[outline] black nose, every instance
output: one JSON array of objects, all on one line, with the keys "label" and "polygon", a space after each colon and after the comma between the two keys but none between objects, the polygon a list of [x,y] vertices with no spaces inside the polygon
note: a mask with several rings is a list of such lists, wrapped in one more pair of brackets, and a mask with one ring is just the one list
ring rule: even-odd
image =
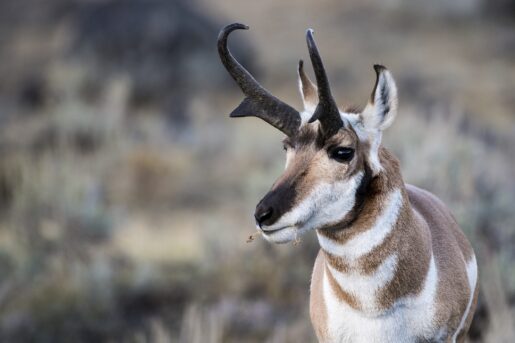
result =
[{"label": "black nose", "polygon": [[257,205],[254,216],[255,216],[256,222],[260,227],[267,226],[271,226],[277,222],[284,214],[291,210],[293,206],[296,193],[295,182],[284,182],[277,185],[263,197]]},{"label": "black nose", "polygon": [[263,206],[263,204],[261,204],[257,206],[257,207],[254,215],[257,223],[260,226],[270,224],[270,219],[272,218],[273,214],[274,211],[272,207]]}]

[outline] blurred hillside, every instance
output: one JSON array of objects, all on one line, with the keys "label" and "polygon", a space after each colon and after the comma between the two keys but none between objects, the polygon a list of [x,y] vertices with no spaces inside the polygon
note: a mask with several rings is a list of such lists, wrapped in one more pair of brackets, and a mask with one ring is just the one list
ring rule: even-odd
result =
[{"label": "blurred hillside", "polygon": [[254,229],[252,209],[284,167],[280,134],[257,119],[229,120],[227,114],[240,102],[242,96],[219,62],[215,47],[219,28],[236,21],[248,24],[252,30],[231,35],[230,46],[235,55],[274,94],[300,109],[296,75],[297,59],[308,57],[303,32],[312,26],[340,104],[364,106],[373,87],[373,63],[384,63],[393,73],[399,85],[400,111],[397,121],[387,133],[383,143],[399,156],[406,181],[433,191],[448,204],[475,247],[480,267],[481,299],[470,337],[473,342],[515,342],[515,111],[515,8],[510,0],[436,0],[297,1],[175,0],[7,0],[0,3],[0,342],[315,342],[307,311],[309,279],[318,246],[313,234],[305,237],[299,246],[272,246],[259,240],[247,245],[244,240]]}]

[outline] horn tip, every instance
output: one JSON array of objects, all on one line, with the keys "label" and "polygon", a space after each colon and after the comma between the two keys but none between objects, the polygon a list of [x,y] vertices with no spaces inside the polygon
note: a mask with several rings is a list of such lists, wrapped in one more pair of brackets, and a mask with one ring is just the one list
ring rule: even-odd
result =
[{"label": "horn tip", "polygon": [[312,40],[313,38],[314,30],[310,28],[308,28],[306,32],[306,36],[307,38]]},{"label": "horn tip", "polygon": [[304,62],[301,58],[298,63],[298,69],[299,71],[303,69]]},{"label": "horn tip", "polygon": [[220,30],[218,37],[218,45],[219,49],[224,49],[224,46],[226,46],[228,36],[234,31],[240,29],[244,30],[248,30],[249,26],[244,24],[238,23],[235,23],[227,25]]},{"label": "horn tip", "polygon": [[234,23],[227,26],[226,27],[230,29],[239,29],[248,30],[249,28],[249,26],[241,23]]},{"label": "horn tip", "polygon": [[248,30],[249,28],[249,26],[244,24],[238,23],[231,23],[233,24],[226,25],[226,26],[222,28],[221,33],[222,34],[227,32],[228,33],[232,32],[232,31],[240,29],[244,30]]},{"label": "horn tip", "polygon": [[310,28],[306,31],[306,38],[307,44],[309,49],[314,48],[316,48],[315,43],[314,37],[313,34],[314,34],[314,30]]}]

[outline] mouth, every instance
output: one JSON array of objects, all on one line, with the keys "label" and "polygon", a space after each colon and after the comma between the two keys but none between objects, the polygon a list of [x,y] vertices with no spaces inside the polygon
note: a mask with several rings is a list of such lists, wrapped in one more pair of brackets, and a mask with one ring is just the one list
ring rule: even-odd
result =
[{"label": "mouth", "polygon": [[294,228],[294,226],[285,226],[277,229],[267,230],[264,229],[258,226],[260,231],[264,234],[267,235],[271,235],[278,232],[288,228]]},{"label": "mouth", "polygon": [[286,225],[275,229],[260,228],[258,225],[258,229],[261,233],[264,239],[272,243],[281,244],[292,242],[296,245],[300,242],[300,236],[306,232],[306,229],[297,225]]}]

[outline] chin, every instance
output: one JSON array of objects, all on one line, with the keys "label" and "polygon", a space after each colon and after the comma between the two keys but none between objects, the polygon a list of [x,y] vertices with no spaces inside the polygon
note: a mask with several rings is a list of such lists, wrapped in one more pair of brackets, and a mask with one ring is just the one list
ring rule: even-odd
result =
[{"label": "chin", "polygon": [[278,244],[283,244],[291,242],[296,240],[302,235],[309,230],[308,228],[295,226],[288,226],[281,229],[267,232],[266,228],[262,230],[262,234],[265,239],[270,242]]}]

